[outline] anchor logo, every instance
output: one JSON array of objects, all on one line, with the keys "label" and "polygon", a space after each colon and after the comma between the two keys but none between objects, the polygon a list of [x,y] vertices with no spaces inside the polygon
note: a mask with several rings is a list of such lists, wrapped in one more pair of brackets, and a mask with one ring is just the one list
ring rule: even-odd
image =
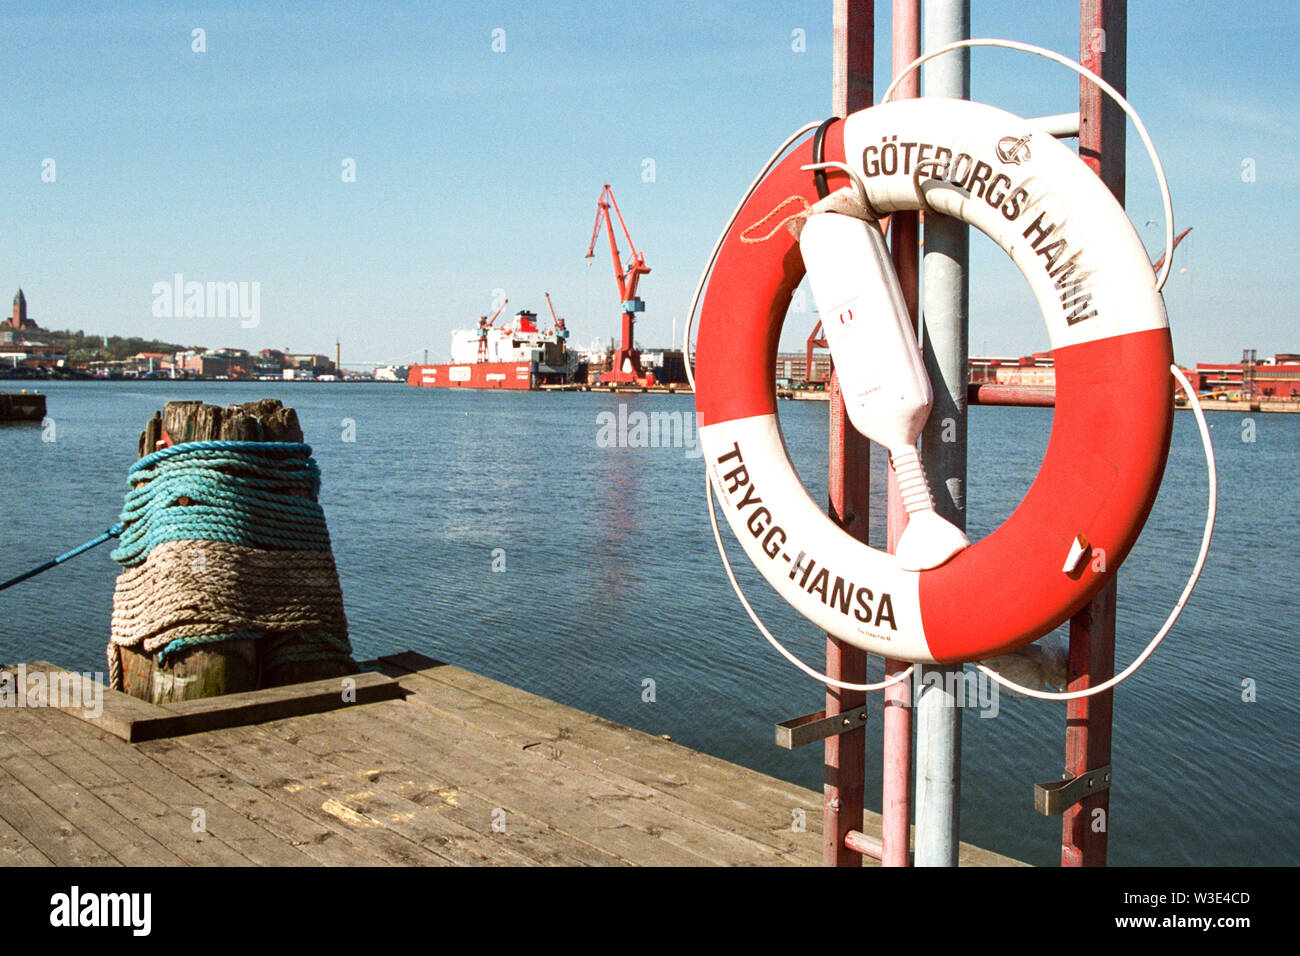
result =
[{"label": "anchor logo", "polygon": [[1016,165],[1032,157],[1028,145],[1030,134],[1021,137],[1007,136],[998,141],[996,151],[999,158],[1005,163]]}]

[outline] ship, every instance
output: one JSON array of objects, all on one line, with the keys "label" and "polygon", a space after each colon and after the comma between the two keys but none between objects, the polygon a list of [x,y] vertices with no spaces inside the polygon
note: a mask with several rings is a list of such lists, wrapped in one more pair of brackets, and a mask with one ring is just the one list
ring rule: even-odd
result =
[{"label": "ship", "polygon": [[537,313],[525,310],[518,311],[509,323],[499,327],[494,323],[504,308],[504,303],[492,317],[481,317],[476,328],[453,331],[449,364],[414,364],[408,369],[407,385],[417,387],[534,390],[544,385],[568,385],[578,380],[579,354],[568,346],[568,332],[563,318],[556,317],[552,308],[552,327],[544,332],[537,324]]}]

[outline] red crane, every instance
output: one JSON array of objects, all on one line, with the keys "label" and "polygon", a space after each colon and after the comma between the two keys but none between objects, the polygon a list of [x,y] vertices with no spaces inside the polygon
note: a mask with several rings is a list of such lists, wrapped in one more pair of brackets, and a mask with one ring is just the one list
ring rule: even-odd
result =
[{"label": "red crane", "polygon": [[[613,367],[600,376],[600,382],[644,382],[645,374],[640,365],[639,353],[634,346],[635,313],[644,311],[644,302],[636,294],[640,278],[651,271],[642,254],[637,251],[615,200],[610,186],[606,183],[599,198],[592,238],[586,258],[593,258],[595,245],[603,222],[608,235],[615,276],[620,298],[622,323],[620,348],[615,353]],[[617,217],[631,253],[631,259],[626,267],[623,266],[610,215],[611,207]]]}]

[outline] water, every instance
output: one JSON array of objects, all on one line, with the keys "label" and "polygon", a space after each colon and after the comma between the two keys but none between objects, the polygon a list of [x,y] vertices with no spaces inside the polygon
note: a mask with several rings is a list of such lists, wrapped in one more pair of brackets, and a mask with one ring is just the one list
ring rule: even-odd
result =
[{"label": "water", "polygon": [[[686,448],[597,447],[602,411],[690,412],[689,397],[470,393],[389,386],[141,382],[45,384],[54,434],[35,426],[0,426],[0,579],[80,543],[114,521],[140,429],[165,400],[244,401],[269,395],[295,406],[324,474],[323,494],[358,659],[408,648],[819,791],[822,753],[815,745],[790,754],[772,745],[773,723],[821,708],[821,687],[791,669],[760,639],[730,593],[703,513],[703,463]],[[1293,864],[1300,860],[1300,823],[1295,812],[1300,673],[1296,660],[1297,574],[1286,535],[1300,526],[1295,480],[1300,416],[1211,413],[1222,495],[1215,543],[1202,583],[1168,642],[1116,695],[1110,854],[1112,864]],[[1064,704],[1016,700],[1005,694],[993,719],[965,713],[962,839],[1036,864],[1057,862],[1060,824],[1033,812],[1032,783],[1058,779],[1063,765]],[[1206,483],[1193,417],[1178,413],[1166,480],[1146,530],[1119,577],[1119,660],[1125,664],[1141,649],[1176,601],[1199,544]],[[107,546],[0,595],[0,661],[47,659],[76,670],[103,670],[115,568]],[[1016,507],[1040,463],[1051,425],[1051,410],[978,408],[972,410],[969,491],[971,537],[985,535]],[[815,499],[826,493],[826,404],[787,402],[780,409],[791,455]],[[756,609],[796,652],[819,664],[824,640],[772,594],[733,545],[731,552]],[[879,809],[879,695],[868,735],[868,800]],[[1243,681],[1254,681],[1256,702],[1243,702]]]}]

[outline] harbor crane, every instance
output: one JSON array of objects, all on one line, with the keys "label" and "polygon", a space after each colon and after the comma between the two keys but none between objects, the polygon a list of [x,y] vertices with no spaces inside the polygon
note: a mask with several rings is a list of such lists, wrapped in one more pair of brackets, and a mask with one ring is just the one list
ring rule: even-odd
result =
[{"label": "harbor crane", "polygon": [[550,332],[556,335],[557,339],[567,339],[569,334],[565,323],[565,319],[557,316],[553,307],[549,292],[544,293],[552,320],[552,327]]},{"label": "harbor crane", "polygon": [[[601,375],[599,381],[607,383],[644,383],[645,373],[641,366],[639,353],[634,346],[635,313],[644,311],[644,302],[636,294],[640,278],[652,270],[645,263],[644,255],[637,251],[609,185],[605,184],[599,198],[591,242],[585,258],[592,259],[603,221],[608,236],[615,277],[620,298],[621,318],[621,343],[615,354],[612,368]],[[631,254],[631,259],[625,267],[622,263],[610,214],[611,207],[621,227]]]},{"label": "harbor crane", "polygon": [[505,299],[501,305],[491,317],[481,316],[478,325],[478,361],[483,362],[487,360],[487,341],[488,331],[503,311],[509,300]]}]

